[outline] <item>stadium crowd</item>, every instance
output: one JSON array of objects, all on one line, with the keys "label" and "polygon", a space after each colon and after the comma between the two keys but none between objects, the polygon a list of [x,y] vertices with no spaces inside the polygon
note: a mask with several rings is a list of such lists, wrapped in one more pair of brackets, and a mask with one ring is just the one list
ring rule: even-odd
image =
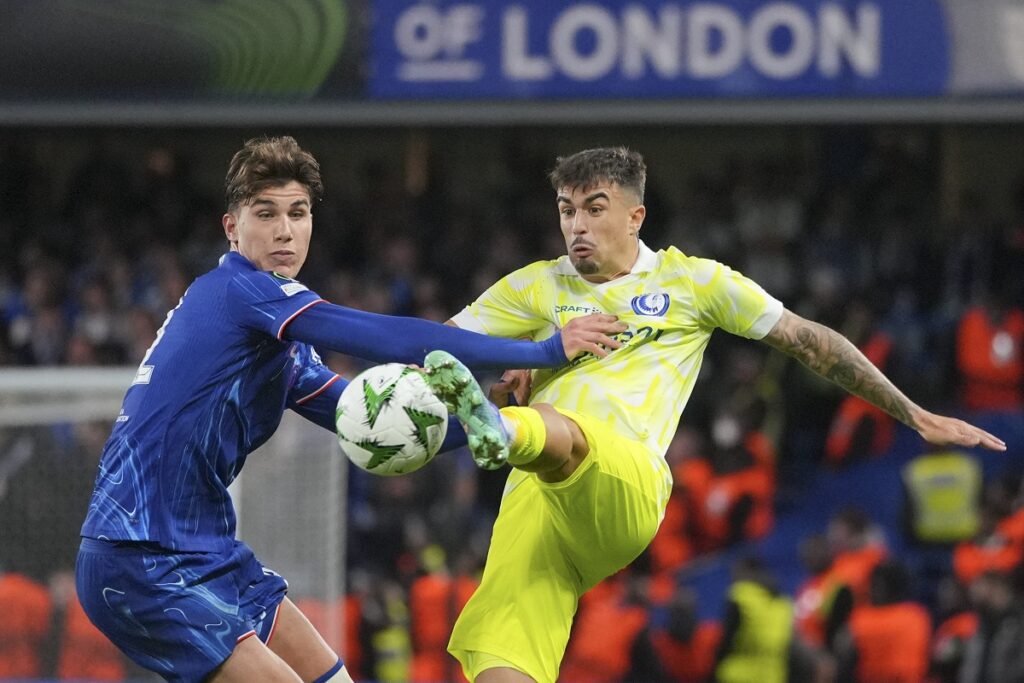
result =
[{"label": "stadium crowd", "polygon": [[[1024,630],[1024,442],[1011,438],[1000,477],[987,477],[971,452],[922,453],[901,470],[907,495],[902,527],[885,527],[866,509],[835,509],[825,529],[806,519],[798,577],[782,577],[751,554],[773,531],[777,514],[800,507],[813,473],[891,454],[900,428],[885,414],[816,379],[781,356],[722,334],[710,345],[698,384],[668,455],[677,486],[654,544],[631,568],[585,596],[562,671],[563,681],[901,681],[1024,681],[1024,652],[1017,645]],[[806,132],[815,141],[782,153],[735,152],[682,177],[653,164],[646,201],[659,221],[644,225],[644,242],[722,260],[756,280],[793,310],[844,332],[911,397],[933,408],[996,415],[1024,434],[1024,169],[1016,169],[1019,191],[994,208],[967,183],[952,202],[936,167],[936,141],[929,131],[863,130]],[[216,219],[223,211],[218,188],[200,182],[205,161],[184,135],[156,144],[110,146],[96,133],[93,145],[72,164],[45,135],[0,139],[0,366],[135,365],[192,279],[215,265],[226,244]],[[401,156],[350,159],[352,182],[325,168],[326,200],[315,208],[317,241],[299,278],[333,302],[378,312],[446,320],[502,273],[538,258],[554,258],[564,251],[544,171],[555,155],[533,155],[509,141],[472,176],[446,166],[444,144],[412,136]],[[349,595],[336,606],[295,598],[313,620],[339,608],[347,625],[346,663],[357,679],[431,681],[462,680],[444,648],[455,615],[474,587],[503,485],[502,474],[479,471],[464,453],[409,476],[382,479],[355,472],[349,483]],[[90,625],[76,602],[71,576],[81,521],[109,424],[0,429],[0,605],[0,677],[117,680],[141,676]],[[723,556],[732,560],[734,582],[715,619],[701,619],[703,596],[686,586],[687,572]],[[901,551],[912,544],[937,557],[933,574],[914,573]],[[338,372],[351,377],[366,364],[334,353],[325,359]]]}]

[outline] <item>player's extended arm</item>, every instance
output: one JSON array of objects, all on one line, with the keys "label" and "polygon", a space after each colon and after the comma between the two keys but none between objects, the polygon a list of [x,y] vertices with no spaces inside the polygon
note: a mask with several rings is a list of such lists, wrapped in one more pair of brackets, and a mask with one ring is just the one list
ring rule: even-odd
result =
[{"label": "player's extended arm", "polygon": [[844,336],[826,326],[805,319],[785,309],[782,317],[764,340],[769,345],[797,359],[813,371],[881,409],[915,430],[928,442],[937,445],[981,446],[1001,452],[1006,449],[1005,443],[996,437],[964,421],[928,412],[910,400]]},{"label": "player's extended arm", "polygon": [[551,368],[563,365],[569,358],[560,333],[538,343],[490,337],[421,319],[381,315],[324,302],[309,308],[298,315],[288,325],[283,334],[285,338],[359,357],[374,362],[397,362],[422,364],[426,353],[440,348],[456,356],[469,367],[479,369],[498,369],[509,367]]}]

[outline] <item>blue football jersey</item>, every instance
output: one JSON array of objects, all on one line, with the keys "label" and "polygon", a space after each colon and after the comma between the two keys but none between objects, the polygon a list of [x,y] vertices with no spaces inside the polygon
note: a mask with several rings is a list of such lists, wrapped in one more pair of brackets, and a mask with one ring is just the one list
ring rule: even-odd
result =
[{"label": "blue football jersey", "polygon": [[333,406],[319,406],[317,415],[309,413],[312,404],[334,394],[343,380],[326,368],[310,345],[281,339],[286,325],[304,310],[323,301],[320,297],[295,280],[257,269],[239,253],[226,253],[218,267],[195,280],[166,319],[130,386],[102,455],[96,484],[81,535],[98,539],[152,542],[172,551],[223,551],[232,547],[237,520],[227,488],[243,467],[247,456],[274,433],[286,408],[292,408],[328,428],[332,425]]}]

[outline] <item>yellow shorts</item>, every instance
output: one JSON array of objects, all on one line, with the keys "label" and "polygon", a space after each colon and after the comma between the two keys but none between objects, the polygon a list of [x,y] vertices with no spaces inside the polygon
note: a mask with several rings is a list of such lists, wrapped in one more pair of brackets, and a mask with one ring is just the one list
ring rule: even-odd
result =
[{"label": "yellow shorts", "polygon": [[580,595],[594,585],[627,565],[645,549],[659,527],[671,488],[671,478],[664,459],[639,442],[618,435],[598,421],[576,413],[559,410],[579,425],[590,447],[588,456],[567,480],[550,485],[539,480],[536,475],[517,470],[510,472],[493,533],[481,584],[457,620],[448,649],[459,660],[470,680],[482,670],[472,670],[469,653],[482,653],[505,660],[540,683],[555,683]]}]

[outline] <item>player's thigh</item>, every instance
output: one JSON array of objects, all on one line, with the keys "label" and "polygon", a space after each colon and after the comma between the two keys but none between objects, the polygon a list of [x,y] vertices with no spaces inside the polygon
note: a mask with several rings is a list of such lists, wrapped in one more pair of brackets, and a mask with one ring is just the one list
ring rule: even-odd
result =
[{"label": "player's thigh", "polygon": [[331,669],[338,662],[338,656],[304,615],[289,598],[285,598],[281,604],[273,634],[268,643],[269,648],[286,662],[304,681],[312,681]]},{"label": "player's thigh", "polygon": [[223,553],[170,553],[137,546],[117,547],[83,538],[76,571],[76,588],[81,604],[92,622],[115,644],[136,663],[172,681],[194,682],[204,680],[233,654],[237,645],[258,632],[258,626],[241,608],[240,585],[258,585],[274,578],[263,573],[259,567],[249,567],[233,549]]},{"label": "player's thigh", "polygon": [[567,411],[560,411],[578,424],[589,442],[590,450],[586,459],[570,478],[556,484],[539,483],[556,526],[573,562],[584,576],[585,587],[620,569],[634,559],[650,542],[660,524],[671,488],[671,478],[664,460],[641,443],[621,436],[597,420]]},{"label": "player's thigh", "polygon": [[485,670],[476,677],[474,683],[535,683],[534,679],[526,674],[514,669],[505,667],[500,667]]},{"label": "player's thigh", "polygon": [[300,683],[303,679],[280,657],[255,637],[249,637],[237,643],[232,653],[224,663],[213,672],[207,680],[210,683],[249,683],[255,681],[270,683]]}]

